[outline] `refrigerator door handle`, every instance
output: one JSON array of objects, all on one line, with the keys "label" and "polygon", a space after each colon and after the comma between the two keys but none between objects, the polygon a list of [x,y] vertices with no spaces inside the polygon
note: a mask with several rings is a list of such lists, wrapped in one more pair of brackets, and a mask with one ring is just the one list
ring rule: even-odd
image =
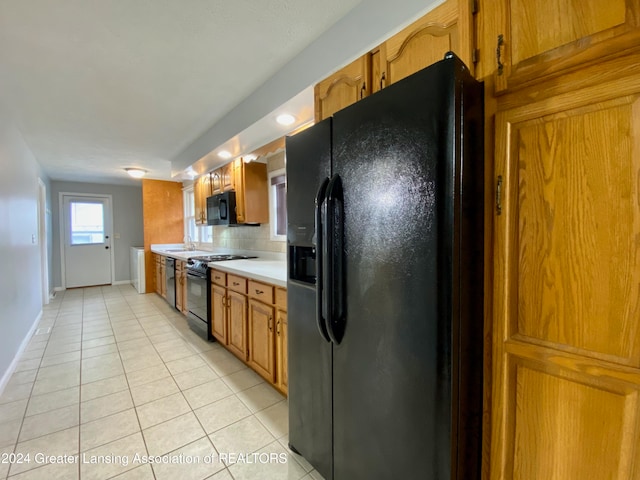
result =
[{"label": "refrigerator door handle", "polygon": [[329,178],[325,178],[318,189],[315,199],[315,224],[316,246],[316,320],[318,329],[321,335],[327,342],[331,341],[326,328],[325,314],[323,310],[326,295],[324,279],[323,266],[324,258],[323,254],[324,242],[324,227],[322,219],[323,210],[325,203],[327,186],[329,182]]},{"label": "refrigerator door handle", "polygon": [[328,287],[328,314],[325,318],[327,331],[331,340],[337,345],[341,342],[344,332],[344,316],[343,308],[344,304],[343,271],[343,237],[343,191],[341,177],[336,174],[332,178],[327,187],[326,199],[327,209],[325,230],[326,246],[325,253],[328,257],[325,262],[325,268],[328,279],[326,283]]}]

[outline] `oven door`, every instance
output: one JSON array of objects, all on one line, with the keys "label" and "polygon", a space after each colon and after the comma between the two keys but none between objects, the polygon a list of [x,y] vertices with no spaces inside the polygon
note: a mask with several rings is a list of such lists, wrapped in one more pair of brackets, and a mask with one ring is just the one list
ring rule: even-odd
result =
[{"label": "oven door", "polygon": [[189,321],[190,326],[201,335],[208,339],[209,335],[208,320],[208,312],[207,308],[208,300],[208,286],[207,277],[199,274],[187,271],[187,299],[188,313],[187,317]]}]

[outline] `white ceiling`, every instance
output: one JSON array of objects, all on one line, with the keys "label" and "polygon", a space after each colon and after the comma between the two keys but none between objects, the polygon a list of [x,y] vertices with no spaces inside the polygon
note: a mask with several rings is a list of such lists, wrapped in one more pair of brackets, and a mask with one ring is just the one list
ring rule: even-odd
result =
[{"label": "white ceiling", "polygon": [[[0,0],[0,104],[4,104],[50,179],[105,183],[129,183],[123,168],[135,166],[147,169],[149,178],[179,179],[180,172],[223,144],[231,145],[237,155],[285,133],[273,126],[272,118],[292,97],[300,122],[312,118],[312,90],[308,86],[383,38],[393,28],[399,27],[426,11],[425,1],[404,0],[404,8],[393,7],[379,0]],[[330,47],[337,40],[349,42],[350,48]],[[317,63],[317,68],[307,68],[301,58]]]}]

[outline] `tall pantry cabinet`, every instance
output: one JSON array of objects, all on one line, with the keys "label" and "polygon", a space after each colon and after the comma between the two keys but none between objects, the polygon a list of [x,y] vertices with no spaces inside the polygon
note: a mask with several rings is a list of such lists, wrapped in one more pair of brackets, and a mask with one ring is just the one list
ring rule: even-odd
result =
[{"label": "tall pantry cabinet", "polygon": [[486,80],[488,156],[488,223],[492,225],[492,287],[487,296],[490,383],[484,385],[488,388],[484,476],[493,480],[522,479],[640,479],[640,29],[640,5],[637,1],[613,0],[606,2],[487,0],[479,2],[479,63],[475,72]]}]

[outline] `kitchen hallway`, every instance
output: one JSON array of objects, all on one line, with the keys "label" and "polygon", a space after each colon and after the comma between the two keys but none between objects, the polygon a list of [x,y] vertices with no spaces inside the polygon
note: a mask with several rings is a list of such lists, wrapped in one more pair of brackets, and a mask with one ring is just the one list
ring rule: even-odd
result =
[{"label": "kitchen hallway", "polygon": [[286,399],[220,345],[204,341],[190,330],[183,315],[169,307],[164,300],[155,294],[139,295],[131,285],[75,289],[61,292],[44,309],[40,323],[0,399],[0,479],[217,479],[322,479],[307,462],[287,449],[288,409]]}]

